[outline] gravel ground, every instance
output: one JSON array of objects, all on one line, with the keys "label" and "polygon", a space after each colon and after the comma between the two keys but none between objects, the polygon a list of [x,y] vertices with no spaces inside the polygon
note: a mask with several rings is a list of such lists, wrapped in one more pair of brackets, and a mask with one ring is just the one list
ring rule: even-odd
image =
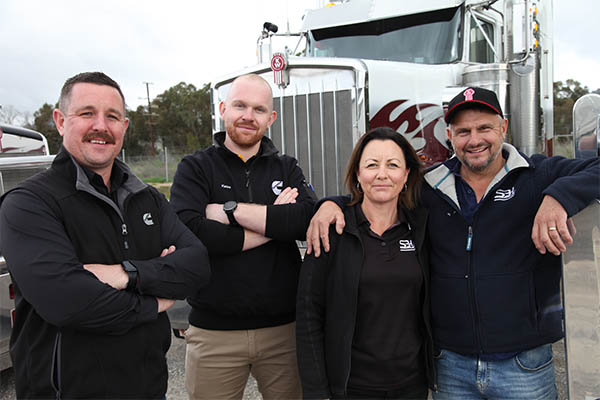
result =
[{"label": "gravel ground", "polygon": [[[172,400],[183,400],[188,399],[184,385],[184,374],[185,344],[184,340],[173,337],[172,346],[167,355],[169,368],[169,386],[167,394],[167,399]],[[559,394],[559,400],[567,400],[565,366],[564,345],[562,340],[553,345],[555,357],[555,371],[557,386]],[[3,371],[0,375],[0,399],[5,400],[15,400],[14,387],[14,373],[11,369]],[[248,382],[244,396],[244,400],[257,400],[262,398],[257,388],[255,381],[251,378]]]}]

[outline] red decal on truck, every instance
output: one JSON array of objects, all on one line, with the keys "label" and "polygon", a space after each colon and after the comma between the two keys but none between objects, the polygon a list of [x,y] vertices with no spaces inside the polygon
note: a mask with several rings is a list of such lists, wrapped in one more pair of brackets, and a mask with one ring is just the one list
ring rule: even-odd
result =
[{"label": "red decal on truck", "polygon": [[417,138],[424,138],[424,145],[415,148],[419,156],[427,166],[446,160],[450,155],[449,151],[434,135],[435,126],[439,120],[443,120],[443,113],[438,117],[428,121],[423,119],[419,119],[420,112],[430,107],[435,107],[439,105],[428,103],[416,104],[409,107],[404,110],[396,117],[392,121],[392,113],[408,100],[394,100],[382,107],[373,117],[370,121],[370,128],[382,127],[383,126],[389,127],[397,131],[402,127],[401,133],[410,140]]}]

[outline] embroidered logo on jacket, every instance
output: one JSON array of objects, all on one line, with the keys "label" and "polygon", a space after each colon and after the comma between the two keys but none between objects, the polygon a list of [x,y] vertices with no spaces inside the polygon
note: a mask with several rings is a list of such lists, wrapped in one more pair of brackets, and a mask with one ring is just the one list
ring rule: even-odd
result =
[{"label": "embroidered logo on jacket", "polygon": [[271,185],[273,193],[278,196],[282,191],[283,187],[283,181],[279,181],[275,180],[277,181],[273,181]]},{"label": "embroidered logo on jacket", "polygon": [[151,213],[145,213],[143,216],[143,221],[146,225],[150,226],[154,224]]},{"label": "embroidered logo on jacket", "polygon": [[494,201],[507,201],[514,197],[515,193],[515,188],[513,187],[510,189],[498,189],[494,197]]},{"label": "embroidered logo on jacket", "polygon": [[399,240],[400,251],[403,252],[415,251],[415,247],[412,240],[408,239],[402,239],[404,240]]},{"label": "embroidered logo on jacket", "polygon": [[223,184],[219,185],[222,187],[220,188],[231,190],[231,186],[229,185]]}]

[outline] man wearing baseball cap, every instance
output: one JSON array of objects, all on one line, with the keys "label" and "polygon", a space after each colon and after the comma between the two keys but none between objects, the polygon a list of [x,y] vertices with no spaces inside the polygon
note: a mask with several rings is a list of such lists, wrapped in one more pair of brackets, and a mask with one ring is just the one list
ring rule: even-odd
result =
[{"label": "man wearing baseball cap", "polygon": [[473,86],[463,90],[450,101],[445,118],[448,137],[457,155],[429,171],[425,178],[424,201],[430,210],[429,235],[432,243],[431,260],[432,315],[435,341],[438,390],[434,395],[435,399],[478,398],[553,399],[557,398],[551,344],[562,338],[562,306],[559,293],[561,272],[560,255],[573,240],[566,221],[600,195],[598,159],[580,160],[538,155],[527,157],[505,141],[508,125],[495,92]]},{"label": "man wearing baseball cap", "polygon": [[[421,202],[429,209],[428,234],[431,245],[430,254],[432,323],[434,335],[437,383],[433,399],[470,399],[491,398],[514,399],[557,399],[551,344],[562,338],[562,306],[559,291],[561,272],[560,255],[573,240],[566,221],[600,195],[600,163],[598,158],[585,160],[535,155],[528,157],[511,145],[504,142],[508,126],[495,92],[473,86],[463,90],[449,102],[446,118],[448,136],[456,155],[426,172]],[[324,236],[320,225],[334,221],[338,228],[343,225],[333,203],[327,201],[310,222],[312,231],[307,234],[308,251],[319,252],[319,234]],[[328,251],[328,240],[323,240],[323,248]]]}]

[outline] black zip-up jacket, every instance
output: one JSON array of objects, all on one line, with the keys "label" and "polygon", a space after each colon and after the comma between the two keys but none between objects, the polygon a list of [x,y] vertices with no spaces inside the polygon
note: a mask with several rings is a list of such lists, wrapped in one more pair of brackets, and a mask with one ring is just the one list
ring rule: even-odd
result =
[{"label": "black zip-up jacket", "polygon": [[[207,251],[202,244],[178,219],[164,197],[153,188],[142,183],[117,159],[113,168],[119,168],[128,178],[117,189],[118,205],[94,189],[81,166],[77,165],[63,147],[56,157],[50,169],[31,178],[3,197],[0,212],[0,230],[2,253],[6,259],[15,289],[16,305],[15,322],[11,336],[10,349],[16,377],[16,393],[18,398],[164,398],[167,386],[167,368],[165,355],[170,345],[170,325],[166,312],[158,314],[156,297],[183,299],[207,283],[210,274]],[[134,290],[115,290],[84,269],[83,263],[118,264],[126,259],[138,268],[138,287]],[[175,244],[177,251],[165,257],[160,257],[161,250]]]},{"label": "black zip-up jacket", "polygon": [[[178,166],[171,191],[171,203],[181,219],[202,241],[208,248],[212,270],[212,277],[208,288],[187,299],[191,306],[190,323],[200,328],[219,330],[254,329],[281,325],[295,321],[295,298],[301,258],[295,240],[303,240],[311,217],[315,199],[314,192],[307,184],[296,159],[285,155],[280,155],[269,138],[263,137],[258,154],[245,162],[224,146],[225,131],[214,135],[214,145],[185,157]],[[224,224],[205,218],[206,205],[212,203],[222,204],[230,200],[267,205],[266,228],[265,236],[273,239],[265,244],[243,252],[244,233],[241,227]],[[273,205],[278,193],[287,186],[297,188],[299,193],[295,204]]]},{"label": "black zip-up jacket", "polygon": [[[330,252],[322,252],[319,258],[307,254],[302,265],[297,301],[297,357],[302,386],[303,397],[309,399],[322,399],[345,395],[351,367],[351,352],[356,319],[359,284],[364,256],[354,208],[346,206],[344,213],[346,223],[343,234],[338,236],[332,224],[329,231]],[[423,334],[425,342],[424,353],[429,386],[433,388],[434,379],[433,358],[433,345],[430,321],[430,308],[428,250],[425,232],[427,217],[427,211],[421,207],[414,210],[403,210],[413,231],[413,238],[417,251],[417,256],[423,276],[424,300],[422,310],[424,325],[426,330]]]}]

